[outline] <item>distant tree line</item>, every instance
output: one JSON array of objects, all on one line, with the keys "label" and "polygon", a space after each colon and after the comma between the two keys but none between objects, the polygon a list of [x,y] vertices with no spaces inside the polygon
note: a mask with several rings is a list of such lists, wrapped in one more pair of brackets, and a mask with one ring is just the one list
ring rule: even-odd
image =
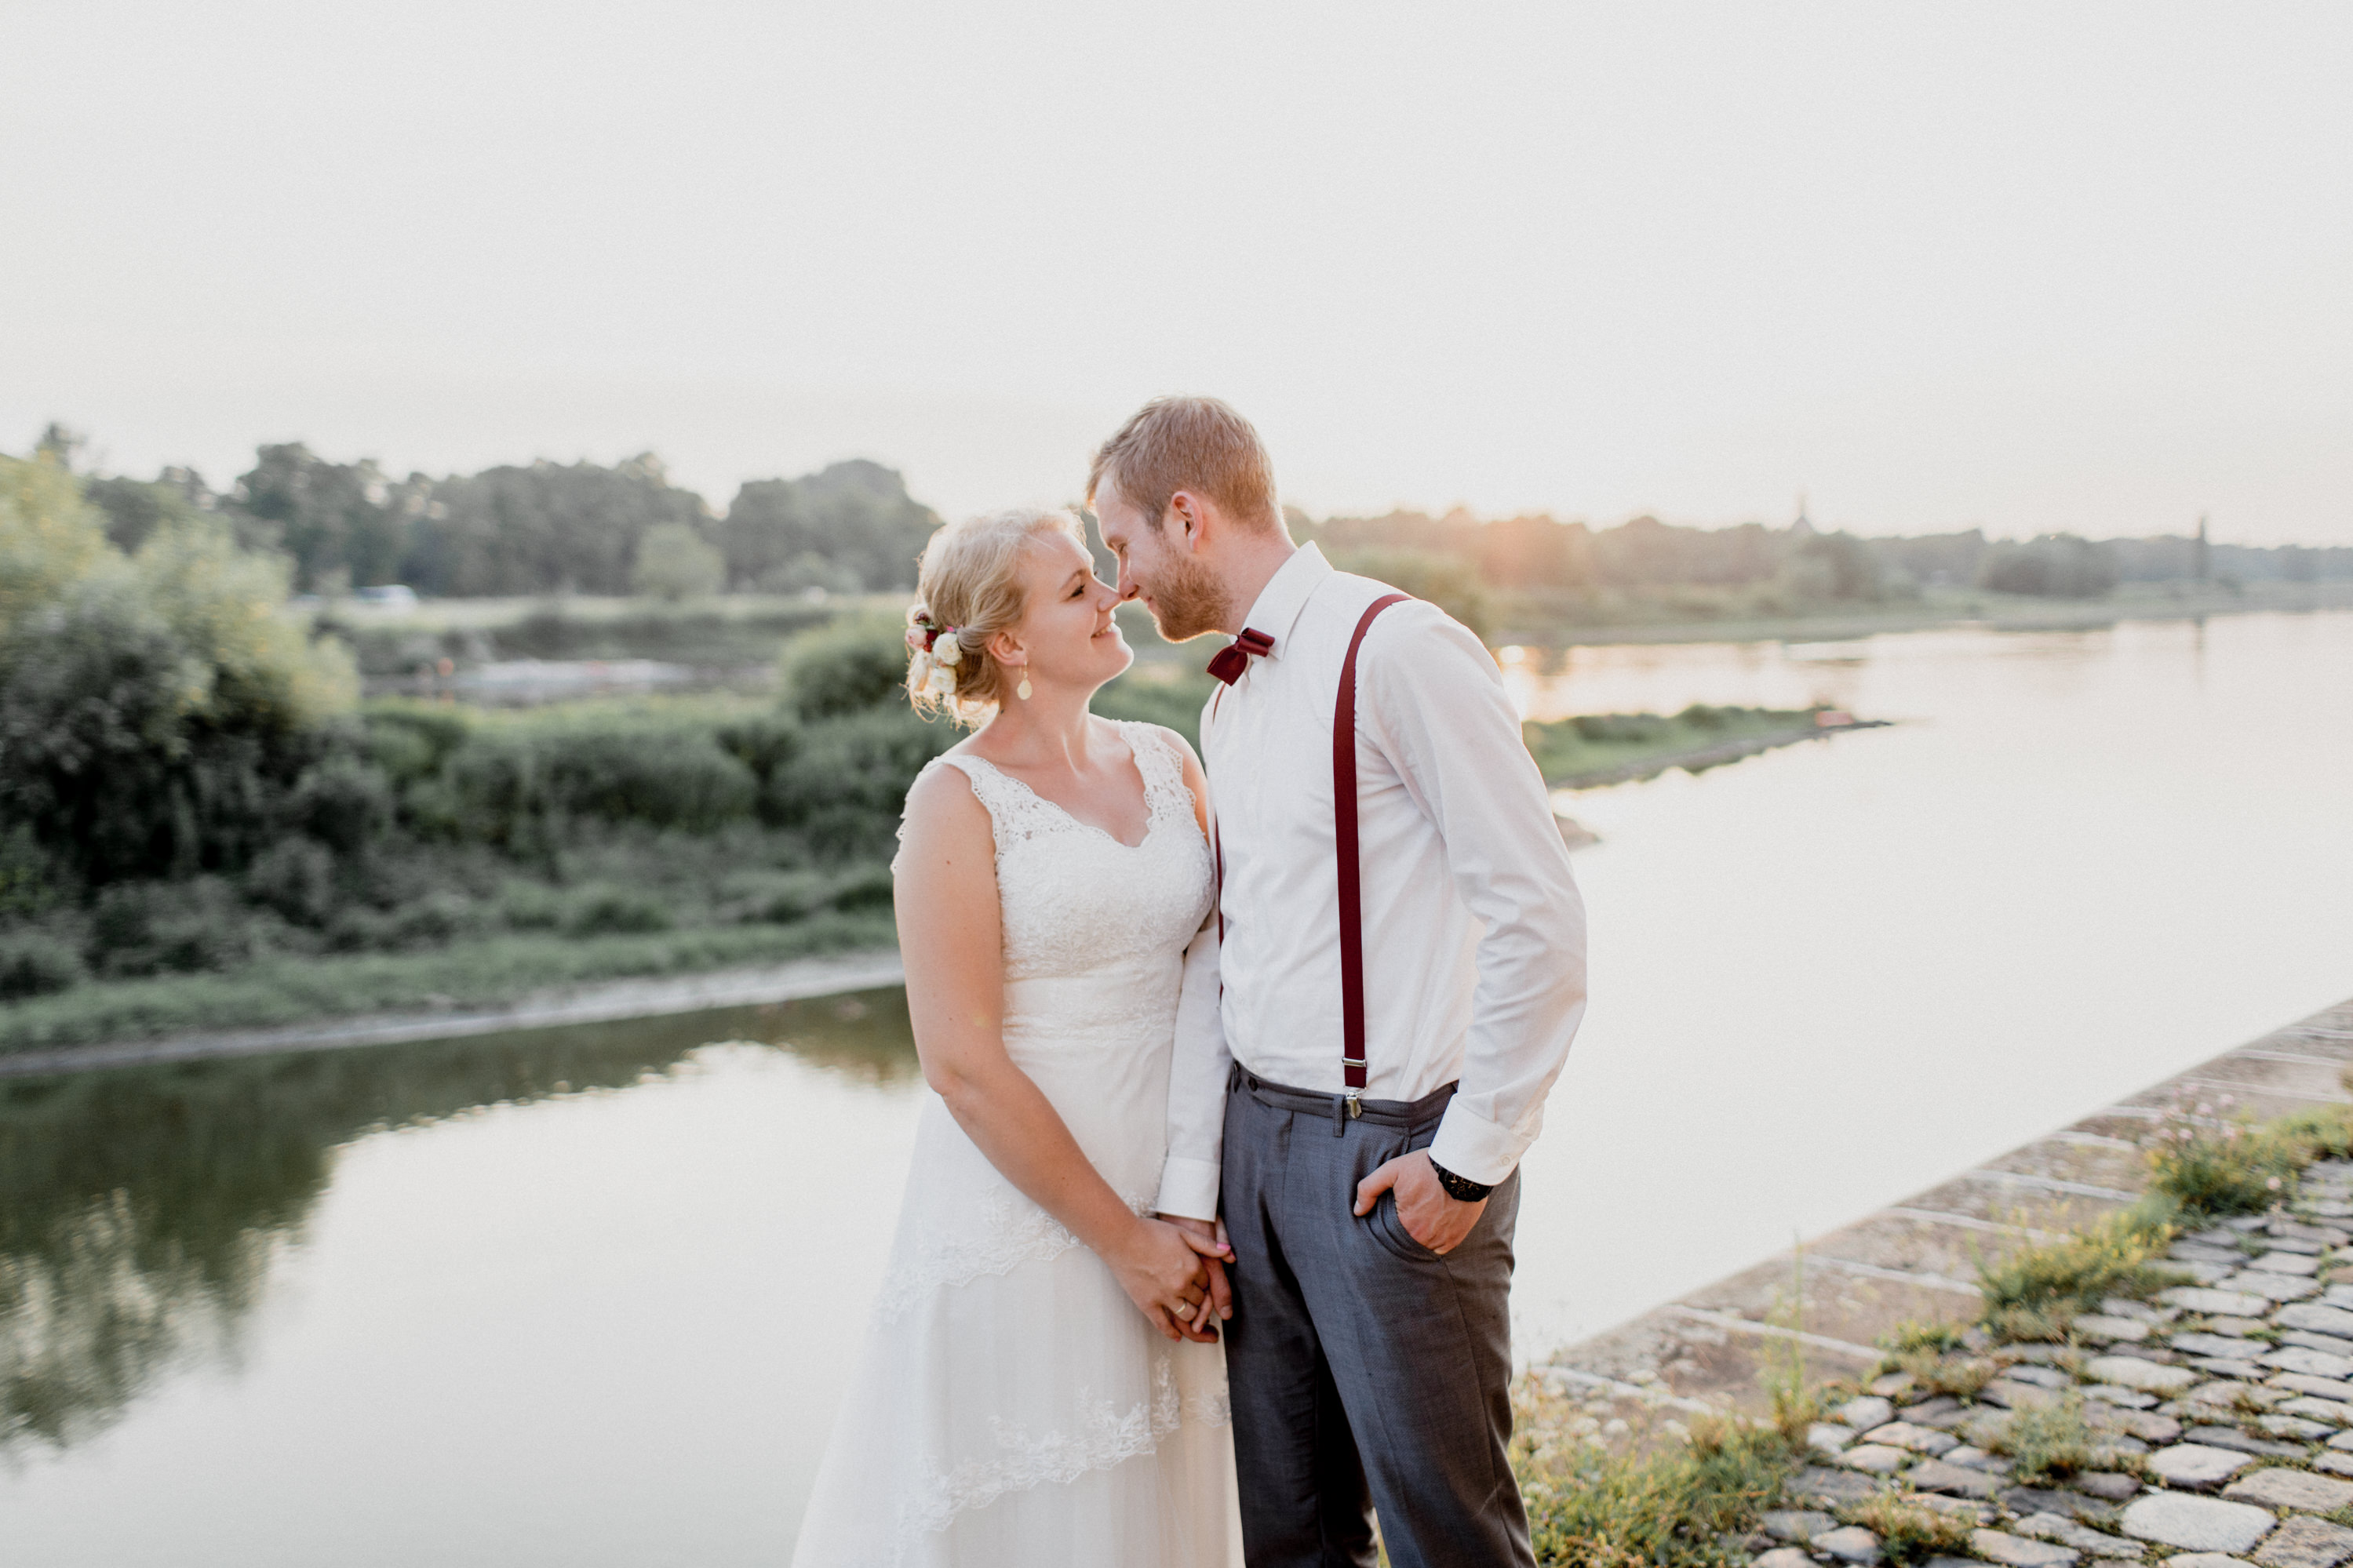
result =
[{"label": "distant tree line", "polygon": [[[723,513],[675,483],[649,452],[611,466],[540,461],[464,475],[390,477],[372,459],[335,463],[291,443],[259,447],[252,468],[218,493],[189,468],[167,468],[152,479],[82,475],[84,494],[105,516],[111,542],[129,552],[165,522],[208,515],[227,524],[240,546],[286,555],[297,592],[329,592],[398,583],[434,596],[524,595],[564,592],[682,598],[716,592],[875,591],[913,587],[915,558],[940,517],[910,496],[898,472],[867,460],[842,461],[807,477],[745,481]],[[2186,535],[2096,541],[2062,532],[2022,542],[1989,542],[1980,531],[1884,539],[1754,522],[1715,530],[1673,525],[1646,515],[1606,529],[1537,514],[1482,520],[1460,510],[1312,520],[1293,512],[1293,530],[1363,569],[1446,604],[1476,626],[1489,590],[1760,590],[1786,606],[1902,598],[1931,587],[1971,587],[2056,597],[2096,597],[2125,581],[2302,582],[2353,578],[2353,548],[2208,546]],[[41,451],[70,468],[79,438],[52,426]]]},{"label": "distant tree line", "polygon": [[[2093,541],[2063,532],[2019,542],[1989,542],[1979,529],[1942,535],[1878,538],[1820,531],[1802,522],[1778,529],[1756,522],[1711,530],[1673,525],[1645,515],[1602,530],[1539,514],[1485,520],[1459,510],[1441,516],[1402,510],[1374,517],[1335,517],[1318,522],[1293,512],[1293,530],[1370,569],[1377,562],[1397,568],[1418,556],[1430,572],[1440,560],[1456,563],[1458,593],[1492,589],[1653,589],[1690,585],[1718,587],[1778,586],[1799,602],[1871,601],[1908,595],[1928,587],[1970,587],[2053,597],[2096,597],[2123,582],[2191,581],[2201,576],[2200,542],[2186,536]],[[2203,575],[2222,582],[2353,579],[2353,548],[2213,544],[2204,550]]]},{"label": "distant tree line", "polygon": [[[324,592],[395,584],[441,596],[525,595],[560,592],[677,597],[720,591],[873,591],[913,586],[916,555],[941,519],[909,496],[900,474],[869,460],[841,461],[806,477],[745,482],[723,514],[670,479],[650,452],[614,464],[533,462],[464,475],[390,477],[372,459],[336,463],[290,442],[259,447],[252,468],[217,493],[191,469],[168,468],[152,479],[84,475],[84,496],[105,515],[107,533],[118,548],[132,552],[164,522],[213,516],[228,525],[241,547],[278,552],[289,559],[296,592]],[[70,467],[79,439],[53,426],[39,448],[50,459]]]}]

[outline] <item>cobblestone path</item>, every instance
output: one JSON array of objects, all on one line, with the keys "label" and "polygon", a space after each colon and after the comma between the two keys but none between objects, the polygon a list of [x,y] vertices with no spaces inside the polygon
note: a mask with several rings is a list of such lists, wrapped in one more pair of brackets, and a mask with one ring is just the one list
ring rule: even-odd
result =
[{"label": "cobblestone path", "polygon": [[[2191,1281],[2146,1302],[2114,1299],[2073,1323],[2072,1344],[1969,1342],[1993,1373],[1972,1395],[1928,1394],[1906,1372],[1871,1377],[1885,1358],[1873,1342],[1901,1321],[1975,1320],[1977,1260],[2072,1229],[2132,1203],[2147,1173],[2141,1142],[2170,1108],[2229,1097],[2258,1120],[2349,1098],[2339,1077],[2353,1064],[2353,1000],[2212,1060],[1807,1247],[1799,1300],[1797,1258],[1788,1254],[1564,1352],[1535,1375],[1600,1421],[1638,1403],[1660,1413],[1757,1406],[1763,1352],[1801,1346],[1818,1374],[1870,1381],[1810,1434],[1814,1458],[1752,1541],[1757,1568],[1879,1561],[1881,1540],[1829,1511],[1885,1490],[1969,1526],[1970,1558],[2021,1568],[2097,1568],[2098,1559],[2190,1568],[2334,1568],[2353,1560],[2353,1163],[2310,1165],[2288,1203],[2178,1238],[2167,1263]],[[2092,1443],[2091,1467],[2039,1485],[2021,1485],[1996,1449],[2022,1412],[2079,1406]]]}]

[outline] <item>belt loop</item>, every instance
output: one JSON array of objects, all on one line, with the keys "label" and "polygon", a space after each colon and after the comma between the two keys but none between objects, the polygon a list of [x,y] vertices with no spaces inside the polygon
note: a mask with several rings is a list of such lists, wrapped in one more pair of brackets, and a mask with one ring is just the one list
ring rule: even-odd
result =
[{"label": "belt loop", "polygon": [[1335,1097],[1333,1103],[1333,1134],[1335,1138],[1345,1136],[1346,1121],[1346,1101],[1339,1097]]}]

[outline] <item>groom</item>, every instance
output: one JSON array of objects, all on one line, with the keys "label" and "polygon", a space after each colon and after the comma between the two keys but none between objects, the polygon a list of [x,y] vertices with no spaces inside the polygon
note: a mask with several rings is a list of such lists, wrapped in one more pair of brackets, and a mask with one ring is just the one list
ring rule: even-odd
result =
[{"label": "groom", "polygon": [[1333,567],[1287,534],[1266,449],[1246,419],[1211,398],[1161,398],[1138,412],[1095,456],[1087,494],[1127,597],[1141,599],[1167,639],[1233,634],[1210,668],[1222,682],[1202,716],[1202,751],[1213,785],[1220,879],[1218,942],[1201,941],[1188,967],[1171,1080],[1169,1152],[1157,1208],[1202,1227],[1222,1214],[1235,1257],[1226,1336],[1245,1543],[1250,1568],[1375,1563],[1371,1514],[1398,1568],[1533,1563],[1526,1521],[1508,1463],[1509,1286],[1520,1164],[1585,1007],[1584,912],[1546,794],[1492,658],[1474,635],[1433,606]]}]

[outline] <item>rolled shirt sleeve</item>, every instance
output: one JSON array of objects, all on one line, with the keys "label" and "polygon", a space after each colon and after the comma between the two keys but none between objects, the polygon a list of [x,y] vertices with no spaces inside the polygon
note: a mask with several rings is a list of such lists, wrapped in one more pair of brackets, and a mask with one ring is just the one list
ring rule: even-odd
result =
[{"label": "rolled shirt sleeve", "polygon": [[1507,1179],[1540,1131],[1545,1100],[1560,1072],[1587,1005],[1586,928],[1583,905],[1544,784],[1491,655],[1467,629],[1440,615],[1398,615],[1393,637],[1367,641],[1363,661],[1366,698],[1361,717],[1440,837],[1458,897],[1485,928],[1476,952],[1477,980],[1458,1089],[1428,1151],[1437,1164],[1471,1180],[1492,1185]]}]

